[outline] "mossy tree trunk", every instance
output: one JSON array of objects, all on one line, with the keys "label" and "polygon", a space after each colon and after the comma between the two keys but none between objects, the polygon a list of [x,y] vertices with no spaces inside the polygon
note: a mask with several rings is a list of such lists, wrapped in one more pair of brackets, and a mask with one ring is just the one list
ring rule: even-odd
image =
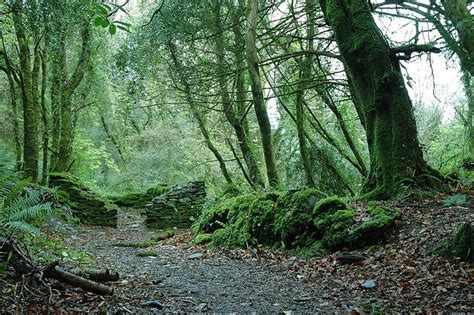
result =
[{"label": "mossy tree trunk", "polygon": [[[226,73],[228,69],[225,58],[226,53],[224,35],[224,30],[221,19],[221,12],[222,0],[214,0],[213,5],[214,21],[216,30],[215,43],[217,62],[217,72],[219,88],[219,92],[221,99],[224,114],[227,120],[234,130],[247,168],[251,184],[255,188],[263,185],[259,168],[254,154],[251,145],[245,125],[240,118],[238,114],[242,115],[238,109],[238,103],[242,100],[238,99],[236,103],[229,95]],[[232,12],[233,18],[233,23],[236,23],[234,30],[235,41],[236,45],[242,45],[244,40],[239,28],[239,20],[238,15]],[[237,97],[241,97],[244,86],[243,78],[241,69],[239,67],[237,75],[237,85],[238,93]],[[238,67],[243,66],[244,62],[244,57],[241,50],[244,47],[235,48],[235,51]],[[245,94],[243,96],[245,100]]]},{"label": "mossy tree trunk", "polygon": [[22,145],[20,137],[20,130],[18,116],[18,111],[16,89],[15,85],[13,69],[9,65],[8,59],[5,54],[4,57],[6,66],[0,68],[6,74],[9,87],[11,107],[11,118],[15,148],[15,155],[16,159],[15,168],[16,171],[20,171],[22,168]]},{"label": "mossy tree trunk", "polygon": [[258,59],[256,44],[257,12],[257,0],[248,0],[248,8],[249,12],[247,20],[246,47],[246,55],[253,99],[253,103],[260,131],[265,162],[268,180],[271,187],[279,187],[279,180],[273,147],[271,126],[267,111],[263,93],[263,88],[261,80]]},{"label": "mossy tree trunk", "polygon": [[391,52],[390,47],[378,28],[371,13],[367,0],[324,0],[320,2],[327,21],[331,26],[345,66],[347,74],[353,86],[354,96],[359,101],[354,103],[362,108],[357,108],[366,131],[371,163],[369,174],[363,191],[370,193],[367,197],[386,198],[397,192],[401,181],[419,179],[425,175],[433,173],[424,160],[417,138],[417,131],[411,102],[401,74],[399,62]]},{"label": "mossy tree trunk", "polygon": [[[90,26],[86,21],[82,33],[82,45],[80,57],[71,76],[65,81],[59,94],[60,106],[60,132],[58,154],[54,169],[57,172],[69,171],[72,163],[72,151],[74,127],[73,120],[72,97],[74,92],[82,80],[84,75],[89,58],[90,52]],[[64,56],[60,57],[61,66],[65,66],[66,62],[62,61],[67,57]],[[67,70],[64,68],[57,71],[61,71],[65,74]],[[65,50],[59,50],[65,53]]]},{"label": "mossy tree trunk", "polygon": [[[43,140],[42,157],[43,158],[42,165],[42,178],[41,183],[46,186],[48,181],[49,165],[49,134],[50,130],[49,123],[49,114],[46,102],[46,94],[48,78],[48,61],[47,61],[49,54],[49,28],[45,28],[44,35],[44,43],[41,56],[41,91],[40,95],[41,113],[41,117],[43,125],[42,140]],[[44,20],[47,21],[47,15],[48,14],[44,13]]]},{"label": "mossy tree trunk", "polygon": [[24,134],[23,149],[24,169],[26,177],[30,178],[33,182],[37,182],[38,176],[38,158],[39,154],[38,137],[37,108],[37,100],[34,99],[33,76],[32,64],[29,46],[23,19],[23,1],[16,0],[12,8],[13,20],[18,47],[20,55],[21,88],[23,107]]},{"label": "mossy tree trunk", "polygon": [[[299,62],[299,81],[296,96],[296,123],[299,146],[300,154],[303,167],[305,172],[306,182],[309,187],[314,187],[316,183],[313,176],[313,172],[309,149],[307,146],[304,125],[305,121],[304,108],[305,94],[311,74],[313,65],[313,56],[310,54],[304,55]],[[314,50],[315,21],[314,2],[313,0],[306,0],[305,4],[305,8],[307,19],[307,32],[306,37],[308,38],[306,50],[310,51]]]}]

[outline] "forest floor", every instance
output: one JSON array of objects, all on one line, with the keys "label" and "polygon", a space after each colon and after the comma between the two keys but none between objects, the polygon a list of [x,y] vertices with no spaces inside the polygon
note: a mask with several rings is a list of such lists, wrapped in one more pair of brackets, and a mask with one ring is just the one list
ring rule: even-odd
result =
[{"label": "forest floor", "polygon": [[[286,313],[347,312],[351,313],[392,312],[474,311],[474,265],[456,259],[433,256],[429,253],[434,245],[453,236],[460,222],[474,221],[473,201],[470,195],[468,205],[445,207],[439,202],[414,202],[406,201],[398,206],[402,212],[402,217],[384,244],[374,246],[358,252],[368,258],[360,264],[344,265],[337,262],[336,254],[304,260],[263,248],[244,250],[208,250],[207,245],[193,246],[191,231],[180,231],[176,236],[147,248],[121,247],[125,243],[142,243],[156,236],[156,232],[143,227],[143,217],[132,211],[121,213],[118,229],[81,226],[67,226],[67,233],[55,234],[57,238],[63,238],[64,245],[86,253],[92,258],[96,267],[117,270],[121,277],[120,281],[110,284],[116,292],[113,296],[105,297],[83,292],[79,289],[61,287],[45,300],[30,301],[23,310],[77,313],[75,312],[124,314],[131,313],[190,312]],[[0,295],[0,308],[6,313],[15,313],[13,304]],[[151,257],[138,257],[138,253],[147,251],[157,256]]]}]

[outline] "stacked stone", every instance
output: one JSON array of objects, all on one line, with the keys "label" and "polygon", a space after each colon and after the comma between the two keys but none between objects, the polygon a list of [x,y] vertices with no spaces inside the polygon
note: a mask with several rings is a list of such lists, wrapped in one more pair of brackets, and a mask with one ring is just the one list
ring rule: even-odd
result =
[{"label": "stacked stone", "polygon": [[184,186],[177,186],[172,188],[165,193],[153,199],[151,203],[146,205],[146,218],[145,223],[148,227],[160,229],[166,229],[175,227],[180,228],[185,228],[190,227],[193,221],[201,214],[203,205],[206,199],[205,182],[201,181],[194,181],[196,182],[191,182]]},{"label": "stacked stone", "polygon": [[77,178],[68,173],[51,173],[49,180],[50,186],[58,188],[57,189],[58,202],[65,204],[71,208],[73,215],[77,216],[81,223],[102,226],[108,226],[117,227],[117,217],[118,207],[105,198],[100,196],[85,186],[81,184]]}]

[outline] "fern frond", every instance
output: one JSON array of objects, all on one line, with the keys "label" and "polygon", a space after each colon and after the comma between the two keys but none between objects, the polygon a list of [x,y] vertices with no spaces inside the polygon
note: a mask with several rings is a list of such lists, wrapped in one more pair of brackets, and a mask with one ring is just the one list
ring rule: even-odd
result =
[{"label": "fern frond", "polygon": [[14,215],[14,214],[23,210],[34,206],[40,203],[40,193],[35,190],[30,192],[26,195],[20,195],[16,197],[16,199],[9,204],[5,203],[4,206],[4,212],[3,210],[5,216],[10,217]]},{"label": "fern frond", "polygon": [[37,204],[28,208],[25,208],[19,211],[12,213],[10,217],[9,216],[9,220],[14,221],[25,221],[36,220],[41,218],[48,214],[51,210],[51,203],[47,203],[43,204]]},{"label": "fern frond", "polygon": [[28,233],[35,234],[35,235],[39,233],[39,229],[36,227],[26,222],[22,221],[9,221],[4,225],[4,229],[9,232],[12,233]]}]

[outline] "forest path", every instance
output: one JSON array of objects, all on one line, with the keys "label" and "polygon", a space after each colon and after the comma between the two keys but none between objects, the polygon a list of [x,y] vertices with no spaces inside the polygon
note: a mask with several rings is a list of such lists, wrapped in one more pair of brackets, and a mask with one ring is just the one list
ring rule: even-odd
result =
[{"label": "forest path", "polygon": [[[97,262],[98,267],[118,270],[122,279],[117,283],[111,284],[115,290],[115,296],[103,299],[91,295],[81,303],[76,303],[79,296],[66,299],[61,305],[72,303],[65,309],[92,312],[101,309],[113,312],[157,312],[161,309],[145,305],[159,302],[163,307],[162,312],[264,312],[281,313],[287,311],[295,311],[299,313],[313,313],[318,311],[335,309],[328,299],[321,298],[305,281],[304,276],[287,272],[294,261],[290,260],[283,263],[277,261],[262,264],[250,253],[240,252],[232,257],[232,251],[228,255],[207,251],[205,246],[194,247],[190,245],[192,238],[189,231],[180,231],[177,236],[161,242],[156,246],[145,248],[121,247],[116,245],[127,243],[140,243],[156,236],[156,232],[146,229],[143,225],[143,218],[132,211],[120,214],[118,229],[79,226],[65,242],[65,246],[84,251]],[[138,257],[137,253],[154,251],[157,257]]]},{"label": "forest path", "polygon": [[[133,212],[121,212],[118,229],[77,226],[63,245],[87,252],[97,263],[97,267],[115,269],[120,272],[121,282],[111,284],[115,290],[115,296],[105,298],[76,289],[70,290],[56,303],[62,310],[90,312],[107,311],[113,314],[169,312],[270,313],[285,313],[289,311],[300,313],[332,312],[353,314],[382,311],[397,312],[464,312],[474,310],[474,265],[447,257],[432,256],[431,251],[436,245],[447,241],[453,236],[461,222],[474,222],[474,204],[473,195],[469,194],[468,203],[462,206],[443,207],[442,201],[408,201],[402,204],[394,204],[402,211],[402,217],[383,244],[376,245],[360,251],[367,259],[360,264],[344,265],[337,262],[336,254],[303,260],[263,248],[248,250],[208,250],[206,245],[194,246],[191,231],[182,231],[175,236],[146,249],[115,246],[119,243],[140,243],[155,237],[158,232],[146,229],[143,225],[143,217]],[[137,257],[138,252],[153,251],[157,257]],[[151,301],[158,301],[164,309],[152,308],[144,304]]]}]

